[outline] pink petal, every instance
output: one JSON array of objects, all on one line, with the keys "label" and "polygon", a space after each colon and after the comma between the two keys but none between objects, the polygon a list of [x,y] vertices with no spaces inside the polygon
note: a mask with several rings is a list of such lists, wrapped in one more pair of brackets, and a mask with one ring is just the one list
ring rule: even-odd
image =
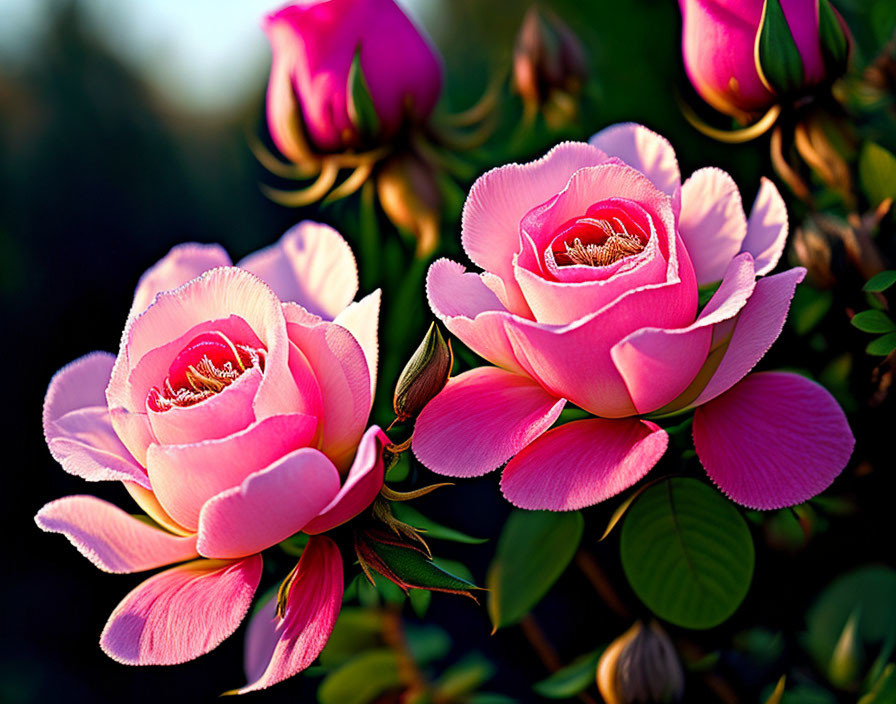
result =
[{"label": "pink petal", "polygon": [[674,329],[646,328],[636,331],[615,345],[611,350],[613,361],[624,381],[638,413],[651,413],[674,400],[687,389],[702,367],[710,351],[715,325],[735,317],[746,304],[754,289],[755,279],[752,258],[747,252],[734,258],[729,264],[721,285],[695,322],[687,327]]},{"label": "pink petal", "polygon": [[612,157],[617,157],[644,174],[661,190],[671,196],[680,185],[680,173],[674,150],[668,140],[644,126],[634,123],[620,123],[606,128],[593,136],[588,142]]},{"label": "pink petal", "polygon": [[431,470],[442,475],[458,477],[477,477],[496,469],[549,428],[557,419],[566,401],[553,396],[527,377],[491,367],[481,367],[452,378],[443,391],[427,404],[417,419],[413,436],[412,449],[419,460]]},{"label": "pink petal", "polygon": [[823,387],[799,375],[789,373],[768,372],[749,375],[728,391],[695,411],[693,429],[696,450],[710,478],[735,502],[754,509],[775,509],[804,502],[827,488],[845,467],[854,448],[854,438],[841,407]]},{"label": "pink petal", "polygon": [[742,245],[742,251],[751,252],[756,262],[757,275],[765,275],[776,266],[784,249],[788,232],[788,217],[785,203],[775,185],[768,179],[763,177],[749,217],[746,236]]},{"label": "pink petal", "polygon": [[163,508],[152,491],[132,482],[126,481],[122,484],[132,498],[143,511],[158,524],[173,533],[183,536],[192,535],[196,531],[186,529],[171,518]]},{"label": "pink petal", "polygon": [[185,527],[194,530],[198,527],[200,511],[205,502],[226,489],[239,486],[250,474],[264,468],[293,451],[310,444],[316,434],[317,418],[302,413],[268,417],[228,437],[189,444],[171,445],[154,444],[149,447],[147,468],[155,495],[168,514]]},{"label": "pink petal", "polygon": [[339,475],[329,458],[313,448],[303,448],[295,451],[267,467],[248,476],[241,485],[226,490],[209,500],[200,511],[197,549],[202,556],[220,558],[237,558],[259,552],[298,532],[328,505],[340,489]]},{"label": "pink petal", "polygon": [[209,652],[235,631],[247,612],[261,576],[262,558],[254,555],[240,561],[198,560],[173,568],[149,578],[129,593],[113,612],[102,633],[100,643],[106,654],[123,665],[170,665],[182,663]]},{"label": "pink petal", "polygon": [[63,534],[88,559],[101,570],[114,573],[126,573],[142,571],[197,557],[196,536],[179,537],[158,529],[130,515],[113,504],[89,495],[77,495],[62,498],[46,504],[35,517],[36,524],[44,531]]},{"label": "pink petal", "polygon": [[462,224],[462,243],[470,259],[481,268],[500,277],[504,281],[510,311],[523,315],[528,312],[513,276],[512,256],[519,251],[520,221],[527,212],[550,199],[563,189],[574,172],[583,167],[597,165],[606,160],[606,155],[598,149],[583,143],[568,142],[557,145],[542,158],[526,164],[511,164],[491,170],[475,182],[464,205]]},{"label": "pink petal", "polygon": [[220,245],[214,244],[206,245],[194,243],[186,243],[172,248],[169,253],[144,273],[137,286],[131,310],[129,314],[129,319],[144,311],[153,301],[158,293],[175,289],[212,268],[232,266],[230,257]]},{"label": "pink petal", "polygon": [[694,172],[683,185],[681,191],[681,209],[679,219],[679,230],[693,262],[698,283],[702,285],[719,281],[733,257],[740,252],[747,232],[747,223],[739,190],[730,175],[718,168],[708,167]]},{"label": "pink petal", "polygon": [[302,221],[293,227],[275,244],[252,254],[239,262],[238,266],[253,273],[265,281],[283,302],[291,301],[328,320],[335,318],[354,298],[358,288],[358,277],[355,259],[348,244],[338,232],[328,225],[309,221]]},{"label": "pink petal", "polygon": [[90,481],[126,480],[150,487],[144,470],[135,460],[119,438],[113,427],[106,402],[105,391],[115,359],[113,355],[103,352],[94,352],[79,359],[62,368],[52,379],[45,398],[43,412],[43,430],[52,456],[70,473]]},{"label": "pink petal", "polygon": [[805,269],[798,267],[775,275],[759,279],[751,296],[737,318],[732,337],[720,365],[693,405],[699,405],[707,402],[729,389],[749,372],[767,352],[782,330],[796,286],[805,276]]},{"label": "pink petal", "polygon": [[336,544],[324,535],[310,539],[301,556],[295,577],[289,590],[283,618],[276,618],[274,598],[254,615],[247,631],[244,661],[248,684],[239,690],[240,694],[263,689],[291,677],[309,666],[323,649],[332,631],[340,611],[343,593],[343,573],[342,560]]},{"label": "pink petal", "polygon": [[379,427],[373,425],[365,434],[360,443],[352,465],[341,489],[323,511],[305,526],[304,533],[317,534],[327,531],[352,519],[371,504],[380,492],[384,480],[383,448],[389,444],[389,439]]},{"label": "pink petal", "polygon": [[349,330],[358,342],[362,349],[367,360],[371,386],[371,399],[375,392],[377,376],[378,350],[378,327],[381,302],[381,290],[378,289],[360,301],[352,303],[334,319],[335,323]]},{"label": "pink petal", "polygon": [[613,420],[596,418],[571,422],[554,428],[525,448],[508,463],[502,475],[501,488],[504,495],[512,504],[524,509],[563,511],[579,509],[598,503],[617,494],[640,480],[656,463],[665,451],[668,444],[668,435],[655,424],[633,418]]},{"label": "pink petal", "polygon": [[339,325],[324,321],[308,324],[305,311],[293,304],[284,304],[284,312],[287,318],[289,339],[303,353],[315,375],[321,394],[320,437],[319,446],[340,470],[348,467],[366,427],[372,401],[368,362],[360,344],[350,332]]}]

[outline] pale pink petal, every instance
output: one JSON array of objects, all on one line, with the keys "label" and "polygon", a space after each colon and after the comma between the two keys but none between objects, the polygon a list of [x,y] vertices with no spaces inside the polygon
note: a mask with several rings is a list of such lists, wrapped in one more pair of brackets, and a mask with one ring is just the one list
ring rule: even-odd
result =
[{"label": "pale pink petal", "polygon": [[208,501],[200,511],[197,549],[202,556],[218,558],[238,558],[264,550],[298,532],[328,505],[340,489],[339,473],[329,459],[319,451],[311,448],[304,448],[292,452],[266,468],[249,475],[240,486],[227,489]]},{"label": "pale pink petal", "polygon": [[308,324],[301,308],[293,304],[284,304],[284,312],[289,323],[287,327],[290,341],[303,353],[315,375],[320,389],[322,406],[319,430],[319,447],[341,470],[347,468],[358,444],[366,428],[372,402],[368,363],[361,345],[349,331],[339,325],[324,321]]},{"label": "pale pink petal", "polygon": [[669,436],[655,424],[634,418],[613,420],[596,418],[574,421],[554,428],[525,448],[508,463],[501,477],[501,489],[505,497],[514,505],[524,509],[562,511],[574,510],[590,506],[613,496],[636,483],[653,467],[666,450]]},{"label": "pale pink petal", "polygon": [[709,476],[727,496],[736,502],[753,509],[775,509],[804,502],[827,488],[845,467],[854,448],[854,438],[842,409],[823,387],[799,375],[789,373],[768,372],[749,375],[728,391],[695,411],[693,426],[694,443],[699,457]]},{"label": "pale pink petal", "polygon": [[606,128],[593,136],[588,142],[612,157],[618,157],[631,166],[642,172],[661,190],[671,196],[680,185],[680,173],[674,150],[668,140],[642,125],[634,123],[620,123]]},{"label": "pale pink petal", "polygon": [[730,175],[718,168],[708,167],[694,172],[681,187],[681,209],[679,219],[679,230],[693,262],[698,284],[709,284],[720,280],[733,257],[740,252],[747,233],[747,223],[739,190]]},{"label": "pale pink petal", "polygon": [[523,367],[516,361],[511,344],[504,329],[504,320],[511,317],[489,286],[485,285],[485,277],[472,273],[467,273],[461,264],[445,259],[439,259],[430,266],[427,276],[426,289],[430,306],[434,314],[445,324],[449,331],[476,353],[492,363],[509,370],[524,373]]},{"label": "pale pink petal", "polygon": [[113,427],[106,402],[105,391],[115,359],[113,355],[103,352],[94,352],[79,359],[62,368],[52,379],[45,398],[43,412],[43,429],[51,454],[67,472],[91,481],[114,480],[127,480],[149,487],[149,483],[145,472],[121,441]]},{"label": "pale pink petal", "polygon": [[335,323],[349,330],[361,346],[368,364],[371,387],[371,399],[375,392],[377,377],[378,349],[378,328],[381,299],[381,289],[377,290],[357,302],[353,302],[334,319]]},{"label": "pale pink petal", "polygon": [[238,266],[251,272],[265,281],[283,302],[296,302],[311,312],[328,320],[334,319],[354,298],[358,288],[358,277],[355,259],[348,244],[338,232],[328,225],[309,221],[302,221],[293,227],[275,244],[252,254],[239,262]]},{"label": "pale pink petal", "polygon": [[195,530],[198,526],[200,511],[205,502],[220,492],[240,485],[250,474],[264,468],[293,451],[309,445],[314,438],[317,426],[317,418],[301,414],[289,414],[266,418],[231,436],[191,444],[169,445],[151,444],[148,453],[148,472],[156,498],[170,515],[183,526]]},{"label": "pale pink petal", "polygon": [[317,517],[311,520],[303,530],[310,534],[317,534],[327,531],[352,519],[371,504],[379,493],[383,485],[384,475],[383,452],[384,447],[389,444],[389,439],[379,427],[373,425],[365,434],[360,443],[352,465],[339,492]]},{"label": "pale pink petal", "polygon": [[584,143],[566,142],[556,146],[543,157],[527,164],[511,164],[491,170],[478,179],[473,185],[464,206],[462,222],[462,243],[470,259],[481,268],[498,276],[505,282],[509,310],[524,316],[528,311],[513,277],[512,256],[520,250],[520,221],[527,212],[550,199],[563,189],[574,172],[583,167],[597,165],[606,160],[606,154]]},{"label": "pale pink petal", "polygon": [[776,266],[784,249],[788,232],[788,218],[786,206],[778,190],[770,180],[763,177],[749,217],[746,236],[741,249],[752,254],[756,262],[757,275],[765,275]]},{"label": "pale pink petal", "polygon": [[46,504],[35,517],[36,524],[44,531],[63,534],[88,559],[101,570],[114,573],[126,573],[142,571],[197,557],[196,536],[180,537],[151,526],[110,503],[89,495],[77,495],[62,498]]},{"label": "pale pink petal", "polygon": [[413,452],[423,464],[438,474],[457,477],[473,477],[485,474],[497,468],[548,429],[557,419],[565,404],[564,400],[551,395],[529,378],[492,367],[481,367],[452,378],[444,389],[421,412],[416,422],[412,445]]},{"label": "pale pink petal", "polygon": [[282,618],[275,616],[275,603],[273,599],[254,615],[247,631],[244,663],[248,682],[238,693],[245,693],[263,689],[291,677],[309,666],[323,649],[335,625],[341,606],[343,591],[343,572],[342,561],[337,545],[324,535],[310,538],[301,556],[296,575],[289,589],[285,611]]},{"label": "pale pink petal", "polygon": [[745,253],[736,257],[730,262],[721,285],[694,323],[684,328],[644,328],[629,335],[610,350],[615,365],[624,380],[637,412],[642,414],[655,411],[675,399],[687,389],[702,367],[711,349],[714,326],[737,315],[746,304],[755,287],[755,277],[751,254]]},{"label": "pale pink petal", "polygon": [[114,610],[101,635],[100,644],[105,653],[123,665],[172,665],[182,663],[209,652],[235,631],[246,615],[261,576],[262,560],[258,554],[239,561],[199,560],[175,567],[151,577],[132,590]]},{"label": "pale pink petal", "polygon": [[138,283],[129,317],[130,318],[142,312],[151,304],[158,293],[175,289],[212,268],[231,266],[231,260],[228,254],[220,245],[214,244],[207,245],[194,243],[177,245],[164,257],[144,273]]},{"label": "pale pink petal", "polygon": [[699,405],[709,401],[730,388],[747,374],[767,352],[782,330],[796,286],[805,276],[805,269],[798,267],[779,274],[762,278],[757,281],[754,291],[736,320],[736,324],[728,347],[717,370],[694,403]]}]

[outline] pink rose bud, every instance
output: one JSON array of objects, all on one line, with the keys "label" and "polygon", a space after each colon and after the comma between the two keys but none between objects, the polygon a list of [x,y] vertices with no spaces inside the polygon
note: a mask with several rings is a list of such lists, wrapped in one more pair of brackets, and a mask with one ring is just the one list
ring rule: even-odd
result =
[{"label": "pink rose bud", "polygon": [[827,0],[679,0],[683,21],[682,46],[685,65],[689,78],[700,95],[716,109],[746,122],[751,115],[765,111],[784,97],[796,97],[836,78],[845,71],[849,47],[847,31],[842,19]]},{"label": "pink rose bud", "polygon": [[267,98],[267,119],[272,138],[284,155],[299,163],[308,156],[307,138],[315,152],[333,152],[392,137],[406,121],[420,122],[429,116],[441,91],[441,64],[433,45],[392,0],[317,0],[290,4],[267,17],[264,26],[272,46],[273,59]]}]

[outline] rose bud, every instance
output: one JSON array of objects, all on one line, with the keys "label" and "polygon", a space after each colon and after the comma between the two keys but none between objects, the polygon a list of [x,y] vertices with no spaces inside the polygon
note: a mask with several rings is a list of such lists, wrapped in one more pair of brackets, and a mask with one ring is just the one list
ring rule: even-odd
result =
[{"label": "rose bud", "polygon": [[267,120],[273,141],[283,154],[298,164],[305,161],[311,152],[322,153],[335,152],[373,142],[389,140],[406,122],[420,122],[428,117],[438,99],[441,88],[441,63],[431,42],[392,0],[312,0],[288,5],[266,17],[264,27],[272,47],[273,58],[267,96]]},{"label": "rose bud", "polygon": [[600,692],[607,704],[662,704],[681,701],[684,685],[684,673],[674,647],[668,636],[655,620],[646,628],[639,620],[628,631],[611,643],[600,659],[597,670],[597,684]]},{"label": "rose bud", "polygon": [[393,224],[412,233],[417,241],[417,256],[422,257],[429,255],[438,244],[442,198],[441,190],[436,176],[435,167],[412,151],[396,153],[382,164],[376,178],[377,196],[384,211]]},{"label": "rose bud", "polygon": [[415,417],[431,399],[443,389],[449,378],[453,361],[453,355],[450,344],[444,337],[436,324],[432,323],[424,339],[411,357],[401,373],[397,382],[394,397],[394,410],[400,421]]},{"label": "rose bud", "polygon": [[849,49],[848,33],[842,19],[827,0],[796,0],[783,4],[778,0],[679,0],[683,22],[682,47],[685,66],[690,80],[699,94],[716,109],[745,122],[787,98],[796,98],[842,75],[845,71]]},{"label": "rose bud", "polygon": [[528,114],[533,115],[540,108],[553,106],[546,116],[556,115],[559,120],[564,114],[567,120],[573,117],[576,109],[575,98],[581,90],[587,71],[585,52],[580,40],[570,28],[553,12],[538,9],[534,4],[526,13],[516,41],[513,66],[515,91],[522,97]]}]

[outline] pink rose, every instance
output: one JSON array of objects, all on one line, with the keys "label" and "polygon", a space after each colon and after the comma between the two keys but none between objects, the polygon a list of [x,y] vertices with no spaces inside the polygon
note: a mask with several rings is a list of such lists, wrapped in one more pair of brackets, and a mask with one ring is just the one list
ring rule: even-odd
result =
[{"label": "pink rose", "polygon": [[144,522],[110,503],[91,496],[69,496],[45,505],[35,518],[42,529],[63,534],[102,571],[128,573],[184,562],[148,579],[131,592],[114,611],[103,632],[100,645],[110,657],[127,664],[176,664],[210,651],[237,628],[246,613],[262,572],[261,552],[300,531],[311,535],[291,587],[284,619],[255,621],[252,632],[271,641],[262,662],[256,659],[246,691],[266,687],[306,667],[324,645],[338,613],[343,588],[342,561],[334,542],[320,534],[350,519],[372,503],[383,483],[382,449],[389,440],[377,426],[365,431],[375,385],[380,291],[352,304],[358,286],[355,259],[343,238],[329,226],[304,221],[288,232],[277,244],[247,257],[235,267],[220,246],[187,244],[175,248],[141,277],[117,356],[97,351],[66,365],[52,380],[45,399],[43,422],[49,449],[65,470],[89,481],[119,480],[156,525]]},{"label": "pink rose", "polygon": [[[824,389],[799,375],[772,373],[747,375],[780,333],[796,286],[806,273],[800,268],[757,279],[775,268],[788,234],[785,204],[772,183],[764,178],[748,220],[736,185],[728,174],[716,168],[699,169],[682,185],[674,151],[665,139],[640,125],[620,124],[596,134],[589,143],[562,143],[536,162],[493,169],[474,183],[463,210],[462,241],[469,258],[485,271],[466,274],[462,265],[443,259],[431,265],[426,283],[431,308],[454,335],[497,367],[481,367],[455,377],[419,415],[413,439],[414,453],[433,471],[450,476],[479,476],[506,464],[501,483],[503,493],[515,505],[530,509],[571,510],[597,503],[636,483],[666,450],[668,435],[650,419],[696,406],[693,429],[697,451],[711,479],[736,502],[759,509],[798,504],[826,488],[848,461],[854,441],[841,409]],[[548,431],[568,401],[596,417],[570,422]],[[698,304],[698,287],[721,281],[717,291],[701,310]]]},{"label": "pink rose", "polygon": [[[766,0],[679,0],[683,23],[682,48],[686,70],[691,82],[700,95],[717,110],[744,120],[751,114],[763,112],[778,101],[775,94],[764,83],[757,68],[756,42]],[[780,5],[802,65],[801,87],[808,89],[836,76],[830,76],[832,67],[826,65],[819,27],[819,0],[780,0]],[[831,10],[844,29],[841,19]]]},{"label": "pink rose", "polygon": [[273,59],[267,97],[267,116],[270,133],[281,152],[295,162],[303,161],[304,155],[300,145],[302,125],[314,146],[321,152],[337,151],[359,145],[361,128],[358,122],[358,106],[354,106],[350,82],[350,71],[356,52],[360,52],[360,65],[379,123],[379,137],[385,139],[395,134],[406,120],[421,121],[428,117],[437,102],[441,89],[441,64],[433,45],[392,0],[305,0],[285,7],[267,17],[265,27],[272,47]]}]

